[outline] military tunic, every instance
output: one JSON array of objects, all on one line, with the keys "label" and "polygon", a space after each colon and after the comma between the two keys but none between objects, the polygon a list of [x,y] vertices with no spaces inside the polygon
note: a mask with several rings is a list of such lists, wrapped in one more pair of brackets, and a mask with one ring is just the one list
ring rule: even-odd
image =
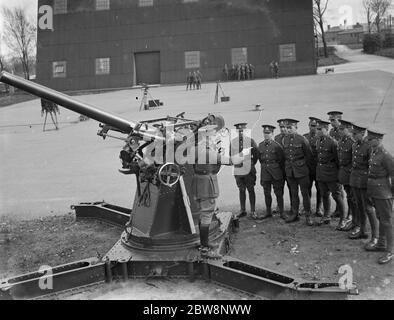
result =
[{"label": "military tunic", "polygon": [[312,191],[313,183],[315,183],[316,193],[316,212],[319,212],[321,207],[322,199],[320,188],[318,183],[316,180],[317,155],[317,141],[318,137],[317,134],[307,133],[308,134],[304,134],[304,136],[308,141],[312,151],[311,169],[310,172],[310,178],[309,193],[311,198],[312,196]]},{"label": "military tunic", "polygon": [[264,191],[266,208],[268,213],[271,213],[272,199],[271,193],[273,188],[277,201],[280,214],[282,215],[284,211],[284,201],[283,197],[284,191],[284,166],[285,158],[283,149],[280,144],[279,144],[273,140],[266,140],[261,142],[258,148],[259,154],[259,160],[261,164],[261,174],[260,181]]},{"label": "military tunic", "polygon": [[352,149],[354,142],[355,142],[353,138],[349,136],[345,136],[339,141],[338,146],[338,151],[339,167],[338,178],[339,182],[343,185],[349,185],[350,180],[350,176],[352,168]]},{"label": "military tunic", "polygon": [[328,182],[338,182],[338,163],[337,142],[333,138],[324,136],[317,140],[317,151],[318,155],[317,159],[316,178],[317,181]]},{"label": "military tunic", "polygon": [[330,138],[331,137],[338,142],[341,138],[341,134],[339,128],[332,128],[329,133]]},{"label": "military tunic", "polygon": [[[234,165],[234,174],[238,188],[253,188],[256,183],[256,174],[257,174],[255,166],[258,160],[258,150],[256,142],[249,137],[243,136],[240,139],[236,138],[231,141],[231,155],[237,155],[241,154],[244,148],[252,148],[251,155],[251,163],[247,165],[244,164]],[[245,171],[247,168],[248,172]]]},{"label": "military tunic", "polygon": [[284,149],[285,157],[285,171],[287,177],[301,178],[309,176],[309,168],[311,167],[312,159],[312,151],[310,146],[307,140],[302,136],[298,134],[286,134],[282,140],[282,144]]},{"label": "military tunic", "polygon": [[349,212],[348,215],[353,215],[356,209],[355,199],[354,199],[352,190],[349,184],[350,182],[350,177],[352,169],[352,151],[353,145],[355,141],[351,136],[343,136],[338,144],[338,155],[339,165],[338,180],[340,184],[342,184],[346,193],[347,200]]},{"label": "military tunic", "polygon": [[299,189],[300,187],[303,199],[303,207],[307,214],[310,214],[311,208],[311,204],[309,192],[310,180],[309,176],[312,159],[312,151],[306,138],[298,134],[286,134],[282,140],[285,156],[285,171],[290,191],[292,211],[293,215],[299,215]]},{"label": "military tunic", "polygon": [[278,143],[283,147],[283,139],[285,136],[285,134],[281,133],[279,134],[276,136],[275,136],[274,140]]},{"label": "military tunic", "polygon": [[352,188],[352,191],[356,207],[354,218],[355,224],[360,227],[362,233],[366,233],[366,228],[367,216],[371,226],[372,237],[376,238],[378,230],[377,229],[378,222],[372,206],[372,201],[367,195],[368,173],[369,162],[371,153],[371,149],[368,141],[365,139],[360,142],[356,141],[353,145],[352,150],[352,170],[350,176],[349,184]]},{"label": "military tunic", "polygon": [[369,163],[368,179],[367,188],[367,195],[371,197],[379,220],[379,234],[380,242],[382,243],[386,242],[387,246],[386,251],[393,253],[394,251],[394,229],[392,220],[393,216],[394,179],[394,158],[382,147],[378,147],[374,152],[373,150]]},{"label": "military tunic", "polygon": [[321,136],[317,142],[318,162],[316,172],[316,180],[318,181],[320,189],[322,193],[323,200],[324,214],[325,217],[330,217],[330,191],[336,203],[341,218],[345,219],[345,209],[340,185],[338,181],[338,161],[337,142],[332,137],[326,136]]},{"label": "military tunic", "polygon": [[[216,200],[219,196],[219,187],[217,175],[221,167],[219,154],[214,150],[208,146],[204,146],[203,144],[199,144],[196,148],[197,152],[196,156],[197,160],[194,166],[194,174],[192,180],[192,192],[196,201],[200,213],[200,220],[202,224],[209,225],[212,221],[213,215],[216,208]],[[206,163],[209,163],[209,159],[217,158],[216,164],[198,164],[202,162],[200,158],[205,156]]]},{"label": "military tunic", "polygon": [[246,190],[248,190],[250,206],[252,212],[255,212],[255,207],[256,199],[255,192],[254,188],[256,183],[256,176],[257,174],[255,166],[258,160],[258,154],[257,145],[255,141],[249,137],[243,135],[239,135],[239,137],[231,141],[231,155],[240,155],[245,148],[252,148],[251,154],[251,158],[248,158],[249,163],[245,163],[237,165],[234,165],[234,174],[237,186],[239,190],[239,196],[241,211],[242,213],[246,212]]}]

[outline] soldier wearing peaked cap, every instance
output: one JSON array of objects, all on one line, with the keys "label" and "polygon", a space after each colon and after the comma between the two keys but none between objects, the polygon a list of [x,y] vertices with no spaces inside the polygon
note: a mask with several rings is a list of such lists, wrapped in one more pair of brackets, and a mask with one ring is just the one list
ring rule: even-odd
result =
[{"label": "soldier wearing peaked cap", "polygon": [[280,133],[279,134],[275,136],[274,140],[281,145],[282,145],[283,139],[284,137],[287,133],[286,123],[285,119],[281,119],[277,121],[280,129]]},{"label": "soldier wearing peaked cap", "polygon": [[[340,121],[342,119],[343,113],[340,111],[330,111],[329,113],[328,111],[329,121],[332,127],[329,133],[330,137],[331,137],[338,142],[339,142],[341,138]],[[340,215],[338,208],[336,208],[334,215],[334,217],[339,217]],[[345,197],[342,185],[341,187],[341,193],[343,198]]]},{"label": "soldier wearing peaked cap", "polygon": [[[199,220],[200,246],[201,255],[210,258],[216,258],[220,257],[209,242],[209,236],[210,226],[216,211],[216,200],[219,196],[219,187],[217,175],[222,164],[229,165],[241,163],[245,159],[237,155],[229,158],[220,154],[216,149],[216,144],[214,140],[218,130],[224,127],[224,120],[219,116],[215,117],[210,117],[210,124],[200,129],[195,149],[196,153],[196,161],[194,164],[194,176],[193,174],[191,189],[200,214]],[[245,151],[245,157],[249,153]]]},{"label": "soldier wearing peaked cap", "polygon": [[332,127],[330,131],[329,132],[329,136],[336,140],[337,141],[339,141],[341,137],[341,133],[339,129],[340,125],[340,121],[342,118],[343,113],[339,111],[330,111],[329,113],[328,111],[329,121]]},{"label": "soldier wearing peaked cap", "polygon": [[239,217],[243,217],[247,215],[246,208],[246,190],[248,191],[251,214],[252,218],[256,216],[256,211],[255,207],[256,199],[255,191],[256,177],[257,172],[255,166],[258,160],[258,151],[256,142],[250,137],[244,134],[248,123],[240,123],[235,125],[235,126],[238,131],[237,137],[231,141],[231,155],[237,155],[243,153],[244,148],[252,148],[251,155],[251,162],[248,167],[245,162],[234,166],[234,174],[237,186],[239,190],[240,212]]},{"label": "soldier wearing peaked cap", "polygon": [[350,176],[349,184],[352,189],[353,195],[356,205],[356,213],[353,218],[355,219],[356,226],[349,236],[350,239],[368,239],[368,235],[366,232],[367,216],[371,227],[372,239],[371,241],[378,238],[378,223],[375,212],[374,212],[371,200],[367,195],[368,173],[369,162],[371,154],[371,147],[367,139],[365,138],[366,128],[355,124],[353,124],[353,133],[355,141],[352,148],[352,170]]},{"label": "soldier wearing peaked cap", "polygon": [[308,141],[311,147],[313,158],[312,156],[312,161],[310,173],[310,180],[309,193],[312,198],[312,191],[313,183],[315,183],[316,193],[316,216],[321,216],[323,215],[321,207],[322,207],[322,199],[319,185],[316,179],[317,154],[317,138],[318,140],[317,133],[317,124],[320,119],[313,117],[309,117],[309,133],[304,134],[304,136]]},{"label": "soldier wearing peaked cap", "polygon": [[317,160],[316,179],[319,184],[323,199],[324,215],[318,224],[329,224],[331,220],[330,205],[330,191],[336,203],[337,207],[339,210],[341,219],[339,225],[343,225],[345,210],[344,203],[338,178],[339,165],[337,147],[337,143],[333,138],[329,136],[329,122],[320,120],[318,123],[318,133],[317,148],[318,156]]},{"label": "soldier wearing peaked cap", "polygon": [[340,184],[342,184],[346,193],[348,207],[348,211],[345,215],[345,219],[342,224],[338,226],[338,231],[349,231],[353,229],[354,225],[352,218],[356,210],[356,206],[353,195],[352,190],[349,184],[350,182],[350,176],[352,168],[352,148],[355,141],[353,137],[352,130],[353,126],[352,123],[344,120],[340,120],[340,124],[341,138],[338,144],[338,153],[339,165],[338,180]]},{"label": "soldier wearing peaked cap", "polygon": [[378,259],[378,264],[386,264],[393,260],[394,256],[394,244],[393,209],[394,187],[394,158],[385,149],[382,144],[384,134],[373,129],[369,129],[367,138],[369,141],[372,149],[372,153],[369,162],[367,189],[367,195],[371,198],[379,220],[379,237],[365,246],[366,251],[382,251],[386,253]]},{"label": "soldier wearing peaked cap", "polygon": [[299,189],[301,189],[303,200],[303,205],[306,216],[306,223],[310,226],[314,224],[311,218],[311,203],[309,193],[309,186],[310,184],[309,177],[312,160],[312,151],[306,138],[297,133],[297,124],[299,121],[291,119],[285,119],[286,125],[288,132],[283,138],[282,143],[285,155],[285,171],[287,179],[287,182],[291,190],[291,204],[292,208],[290,213],[286,218],[286,223],[291,223],[297,221],[299,218],[299,206],[300,202],[299,195]]},{"label": "soldier wearing peaked cap", "polygon": [[263,125],[264,141],[260,143],[258,148],[259,154],[259,160],[261,164],[261,177],[260,181],[264,190],[266,209],[266,213],[260,218],[265,219],[272,216],[272,198],[271,193],[273,187],[279,209],[280,217],[284,219],[284,200],[283,196],[284,192],[284,183],[285,179],[284,174],[284,164],[285,160],[284,151],[280,144],[277,143],[273,138],[275,127],[270,125]]},{"label": "soldier wearing peaked cap", "polygon": [[[275,136],[274,140],[283,147],[283,139],[287,133],[287,126],[286,119],[281,119],[277,121],[280,131],[280,133],[279,134]],[[290,202],[292,201],[291,190],[291,188],[290,187],[285,178],[285,180],[287,185],[287,187],[289,194]],[[276,211],[280,211],[278,206],[276,210]]]}]

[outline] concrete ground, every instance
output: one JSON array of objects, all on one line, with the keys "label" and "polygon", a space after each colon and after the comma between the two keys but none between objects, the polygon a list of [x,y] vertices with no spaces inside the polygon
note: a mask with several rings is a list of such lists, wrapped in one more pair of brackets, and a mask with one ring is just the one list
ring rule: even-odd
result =
[{"label": "concrete ground", "polygon": [[[348,52],[346,59],[351,60],[349,64],[337,66],[335,74],[298,77],[275,80],[263,80],[223,83],[222,88],[232,100],[228,103],[213,104],[216,86],[212,84],[204,84],[201,91],[186,91],[184,86],[173,86],[153,88],[150,94],[164,102],[164,106],[154,111],[138,112],[142,92],[138,90],[128,90],[76,97],[127,119],[136,121],[177,114],[185,111],[188,118],[200,119],[210,113],[221,113],[230,129],[237,122],[248,122],[250,127],[254,127],[253,136],[258,142],[262,140],[261,124],[276,124],[276,120],[285,117],[295,118],[301,120],[299,132],[306,133],[309,115],[326,119],[329,110],[343,110],[345,119],[369,126],[373,125],[386,132],[385,147],[394,154],[394,133],[392,129],[394,117],[393,99],[394,60]],[[123,144],[119,141],[108,139],[104,141],[96,135],[99,123],[92,121],[77,123],[78,115],[62,108],[59,121],[63,122],[59,131],[42,132],[40,113],[41,109],[39,99],[0,109],[0,217],[8,217],[22,220],[70,212],[70,205],[80,202],[105,200],[110,203],[130,207],[134,198],[135,179],[117,173],[120,163],[118,157]],[[220,175],[220,209],[238,211],[238,193],[230,168],[225,168]],[[263,190],[257,185],[257,206],[260,211],[264,210]],[[265,107],[261,117],[253,109],[257,103]],[[254,231],[253,242],[259,237],[252,225],[246,225],[245,229]],[[242,258],[246,258],[241,250],[242,246],[237,248]],[[393,290],[384,297],[394,298]],[[275,257],[275,247],[268,254]],[[388,272],[389,277],[393,283],[392,272]],[[246,246],[249,240],[241,238]],[[387,278],[382,276],[382,281],[387,282]],[[287,208],[288,200],[286,191]]]}]

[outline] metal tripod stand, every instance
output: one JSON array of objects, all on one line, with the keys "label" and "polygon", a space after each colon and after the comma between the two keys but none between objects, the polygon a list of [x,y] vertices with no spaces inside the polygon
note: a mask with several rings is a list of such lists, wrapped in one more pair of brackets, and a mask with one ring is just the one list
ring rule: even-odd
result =
[{"label": "metal tripod stand", "polygon": [[152,96],[149,91],[149,86],[145,84],[142,84],[143,88],[142,87],[143,94],[140,106],[139,111],[145,110],[149,110],[150,106],[149,105],[148,97],[152,100],[156,107],[159,107],[155,100]]}]

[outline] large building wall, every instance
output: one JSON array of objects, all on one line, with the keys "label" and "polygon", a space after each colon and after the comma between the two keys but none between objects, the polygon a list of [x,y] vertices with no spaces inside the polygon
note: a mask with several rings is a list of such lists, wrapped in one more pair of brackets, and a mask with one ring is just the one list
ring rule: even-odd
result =
[{"label": "large building wall", "polygon": [[[38,30],[38,49],[37,78],[38,82],[59,90],[77,90],[128,87],[136,84],[135,65],[135,53],[156,51],[160,51],[160,80],[161,84],[184,82],[189,69],[185,67],[185,51],[200,51],[200,68],[204,81],[220,80],[224,64],[232,65],[232,48],[247,48],[247,62],[256,66],[256,78],[269,77],[269,63],[273,60],[280,61],[282,75],[315,74],[314,40],[312,10],[312,0],[244,0],[232,1],[230,6],[225,0],[196,0],[187,4],[182,0],[153,0],[153,6],[139,7],[139,0],[110,0],[110,10],[96,10],[95,4],[96,0],[67,0],[67,14],[54,14],[54,30]],[[96,75],[96,58],[110,58],[110,74]],[[295,49],[294,55],[295,61],[289,62],[281,61],[281,45],[293,44]],[[66,76],[62,78],[53,78],[53,63],[57,61],[66,61]],[[54,6],[54,0],[39,0],[38,6],[47,5]]]}]

